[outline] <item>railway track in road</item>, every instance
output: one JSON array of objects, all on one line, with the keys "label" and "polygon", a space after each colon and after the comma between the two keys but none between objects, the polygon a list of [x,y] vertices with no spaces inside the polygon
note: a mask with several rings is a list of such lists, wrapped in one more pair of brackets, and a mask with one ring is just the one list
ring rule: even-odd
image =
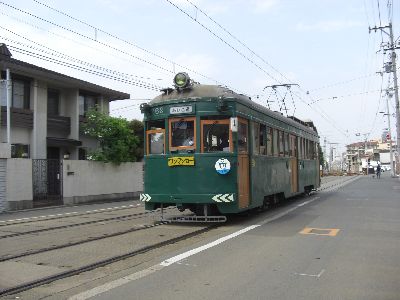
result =
[{"label": "railway track in road", "polygon": [[96,237],[91,237],[83,240],[57,245],[55,245],[39,249],[34,250],[30,250],[22,253],[2,256],[0,258],[0,263],[2,262],[11,260],[31,255],[38,254],[50,251],[64,248],[78,245],[90,242],[108,238],[123,235],[131,232],[148,229],[159,225],[167,224],[167,222],[162,222],[152,225],[145,225],[138,227],[105,235],[103,235]]},{"label": "railway track in road", "polygon": [[76,211],[61,213],[44,215],[27,217],[14,219],[4,220],[0,220],[0,228],[8,226],[21,224],[41,222],[45,221],[65,219],[77,217],[88,216],[100,214],[104,214],[111,213],[119,211],[131,210],[135,210],[139,208],[143,208],[140,203],[136,205],[127,205],[97,209],[85,211]]},{"label": "railway track in road", "polygon": [[[32,230],[19,231],[18,225],[25,225],[29,222],[15,223],[3,224],[0,228],[0,240],[8,238],[15,237],[32,234],[35,234],[48,231],[63,229],[94,224],[101,224],[105,222],[125,220],[131,220],[142,217],[151,216],[158,212],[158,210],[154,211],[145,211],[123,215],[111,217],[103,218],[98,218],[93,220],[81,222],[71,222],[71,224],[68,224],[52,226],[46,225],[46,222],[49,223],[60,220],[66,218],[64,215],[59,218],[52,218],[43,220],[37,220],[28,223],[36,222],[41,224],[34,226],[46,227]],[[90,216],[94,215],[91,213],[89,214],[83,214],[79,215],[67,216],[70,218],[74,217],[79,220],[83,217]],[[8,232],[14,230],[13,229],[19,232],[7,233],[2,234],[2,232]],[[172,208],[168,208],[163,210],[166,211],[174,209]]]},{"label": "railway track in road", "polygon": [[[169,230],[171,235],[167,236],[169,234],[158,234],[158,238],[151,243],[145,243],[144,245],[123,253],[117,253],[120,249],[117,247],[111,247],[111,250],[114,249],[113,254],[97,258],[93,261],[88,263],[84,263],[50,275],[37,278],[11,286],[0,289],[0,296],[3,296],[18,293],[45,284],[95,269],[100,267],[145,253],[169,245],[197,236],[219,226],[219,224],[211,224],[213,225],[201,226],[185,226],[181,228],[182,234],[176,234],[176,228],[173,229],[165,227],[165,233]],[[58,252],[59,248],[57,249],[46,250],[46,259],[51,260],[49,257],[59,258],[64,256]],[[44,252],[42,251],[39,253],[32,253],[23,256],[26,259],[30,258],[29,262],[41,260],[36,256]],[[135,230],[129,233],[125,233],[124,240],[133,240],[134,238]],[[89,252],[91,248],[101,247],[101,245],[92,245],[84,250],[77,251],[76,253]],[[86,245],[98,242],[98,240],[94,240],[92,241],[85,241]],[[58,264],[67,264],[72,262],[61,262]],[[76,247],[76,245],[69,245],[68,248]],[[4,261],[0,263],[0,269],[2,264],[8,262]],[[156,228],[154,227],[147,227],[146,229]],[[106,237],[103,239],[109,239],[112,237]],[[156,235],[153,234],[153,240]],[[111,240],[109,244],[113,244]]]},{"label": "railway track in road", "polygon": [[[47,228],[43,228],[4,235],[0,237],[2,244],[2,248],[0,252],[0,262],[6,261],[31,255],[82,244],[94,241],[118,236],[137,231],[148,229],[160,225],[167,224],[167,222],[154,222],[154,220],[148,218],[149,215],[154,216],[154,212],[143,212],[132,214],[119,216],[110,218],[106,218],[58,226],[51,226]],[[76,231],[72,231],[76,226],[81,226],[79,235],[76,234]],[[18,238],[22,236],[26,236],[23,241]],[[61,230],[63,238],[59,239]]]}]

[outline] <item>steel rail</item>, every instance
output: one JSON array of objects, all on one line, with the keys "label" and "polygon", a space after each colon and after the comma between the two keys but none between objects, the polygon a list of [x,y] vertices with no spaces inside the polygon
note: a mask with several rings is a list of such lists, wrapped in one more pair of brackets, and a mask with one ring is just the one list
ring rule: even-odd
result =
[{"label": "steel rail", "polygon": [[60,245],[56,245],[49,247],[40,249],[32,250],[22,253],[9,256],[4,255],[0,258],[0,262],[2,262],[14,259],[32,255],[60,249],[74,246],[95,241],[104,239],[121,235],[137,231],[153,228],[157,226],[168,224],[169,222],[163,221],[165,222],[161,222],[151,225],[142,225],[141,227],[131,228],[127,230],[117,232],[105,235],[94,237],[88,238],[84,240],[69,243]]},{"label": "steel rail", "polygon": [[57,214],[52,215],[36,216],[24,219],[15,220],[7,221],[9,220],[1,221],[0,226],[0,227],[9,226],[21,224],[31,223],[44,221],[61,219],[89,215],[95,215],[95,214],[111,212],[130,209],[140,208],[140,206],[134,206],[132,207],[121,207],[109,209],[102,209],[85,212],[72,212],[66,213],[62,215],[55,215]]},{"label": "steel rail", "polygon": [[3,239],[7,238],[20,236],[37,233],[55,230],[59,229],[63,229],[72,227],[88,225],[93,224],[110,221],[117,220],[126,219],[124,218],[138,217],[146,215],[154,214],[154,210],[149,212],[145,211],[145,212],[114,217],[97,220],[95,220],[79,223],[65,225],[46,228],[33,230],[29,231],[14,233],[1,236],[0,235],[0,240]]},{"label": "steel rail", "polygon": [[54,281],[62,279],[101,267],[119,261],[159,248],[196,236],[211,230],[221,225],[218,224],[214,224],[205,228],[177,237],[161,242],[152,245],[146,246],[136,250],[120,255],[112,257],[90,264],[74,269],[63,272],[53,275],[45,277],[12,287],[8,288],[0,289],[0,296],[4,296],[21,292],[31,289],[38,286],[50,283]]}]

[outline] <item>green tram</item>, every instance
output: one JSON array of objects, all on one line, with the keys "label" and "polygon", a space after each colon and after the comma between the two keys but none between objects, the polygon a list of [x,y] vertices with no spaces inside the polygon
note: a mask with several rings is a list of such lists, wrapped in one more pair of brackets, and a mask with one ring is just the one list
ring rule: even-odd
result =
[{"label": "green tram", "polygon": [[175,88],[162,89],[162,94],[148,103],[141,105],[141,110],[144,114],[145,130],[144,190],[139,199],[145,203],[146,211],[175,206],[181,211],[189,208],[196,216],[186,218],[180,217],[173,221],[202,221],[219,222],[227,220],[225,215],[238,213],[258,207],[266,207],[283,199],[303,193],[308,193],[320,186],[320,178],[318,152],[319,137],[316,128],[311,121],[305,122],[293,117],[286,117],[254,102],[248,97],[234,92],[224,87],[213,85],[203,85],[193,82],[186,73],[178,73],[174,79]]}]

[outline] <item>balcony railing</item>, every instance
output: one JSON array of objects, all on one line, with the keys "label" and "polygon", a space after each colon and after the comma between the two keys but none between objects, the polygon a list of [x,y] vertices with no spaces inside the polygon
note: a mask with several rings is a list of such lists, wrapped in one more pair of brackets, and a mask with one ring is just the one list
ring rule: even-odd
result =
[{"label": "balcony railing", "polygon": [[[16,108],[10,108],[11,126],[32,129],[33,127],[33,112],[32,110]],[[1,126],[6,126],[7,124],[7,109],[4,105],[1,108]]]},{"label": "balcony railing", "polygon": [[47,129],[50,130],[56,131],[63,134],[68,135],[70,134],[71,130],[71,121],[70,117],[59,116],[53,115],[48,115],[47,118]]}]

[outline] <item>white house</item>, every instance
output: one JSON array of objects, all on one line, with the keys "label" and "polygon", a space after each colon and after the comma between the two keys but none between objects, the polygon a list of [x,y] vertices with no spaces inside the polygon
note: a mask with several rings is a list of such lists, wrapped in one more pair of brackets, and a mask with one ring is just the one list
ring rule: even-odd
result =
[{"label": "white house", "polygon": [[[81,127],[85,119],[85,113],[96,105],[102,112],[109,113],[109,101],[129,99],[131,95],[68,76],[21,61],[14,59],[5,44],[0,44],[0,96],[1,104],[0,125],[0,211],[6,206],[11,210],[56,203],[62,201],[62,159],[76,160],[85,158],[87,150],[97,146],[97,141],[83,134]],[[6,199],[5,195],[7,187],[19,193],[18,200],[12,199]],[[11,161],[15,158],[32,160],[31,164]],[[28,189],[32,189],[32,199],[20,199],[24,197],[29,198]],[[20,176],[31,177],[28,181],[21,180]],[[6,176],[13,179],[6,184]],[[7,107],[7,95],[10,101]],[[16,170],[18,164],[22,170]],[[26,197],[24,192],[26,188]]]}]

